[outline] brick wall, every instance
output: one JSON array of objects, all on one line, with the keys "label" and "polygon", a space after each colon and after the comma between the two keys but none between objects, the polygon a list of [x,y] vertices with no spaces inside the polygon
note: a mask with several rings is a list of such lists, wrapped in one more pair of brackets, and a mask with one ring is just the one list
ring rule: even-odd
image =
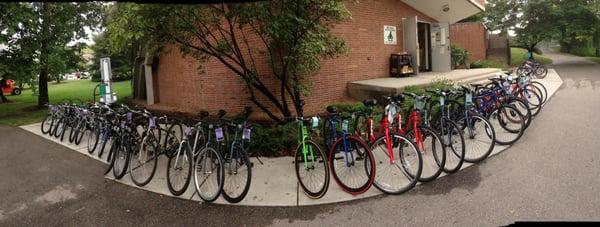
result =
[{"label": "brick wall", "polygon": [[[327,104],[347,100],[347,83],[351,81],[385,77],[389,76],[389,54],[402,51],[402,18],[416,16],[422,21],[436,22],[430,18],[407,5],[400,0],[364,0],[362,1],[347,1],[346,5],[352,14],[352,19],[343,23],[335,25],[332,29],[332,33],[345,39],[350,53],[334,59],[322,60],[321,70],[311,77],[314,85],[310,96],[306,97],[305,115],[323,111]],[[183,58],[176,48],[171,47],[169,51],[161,55],[157,72],[158,93],[161,106],[173,107],[178,110],[188,112],[195,112],[202,109],[215,112],[219,109],[224,109],[230,112],[238,112],[251,103],[240,79],[217,60],[212,58],[204,64],[204,73],[200,74],[196,69],[198,64],[191,58]],[[383,25],[391,25],[396,26],[398,39],[396,45],[383,45]],[[270,87],[276,86],[275,81],[264,79]],[[264,60],[264,64],[258,67],[262,70],[268,68]]]},{"label": "brick wall", "polygon": [[482,23],[474,23],[468,22],[466,23],[460,23],[452,24],[450,29],[451,31],[450,35],[451,43],[458,44],[467,50],[471,53],[470,59],[471,61],[482,60],[486,59],[486,55],[488,38],[487,31]]}]

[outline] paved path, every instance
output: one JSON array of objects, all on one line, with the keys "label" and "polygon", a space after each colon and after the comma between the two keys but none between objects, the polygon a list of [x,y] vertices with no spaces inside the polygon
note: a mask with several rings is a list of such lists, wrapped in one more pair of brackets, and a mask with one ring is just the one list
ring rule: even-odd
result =
[{"label": "paved path", "polygon": [[[502,225],[518,220],[556,219],[565,220],[600,220],[600,177],[597,135],[600,135],[600,120],[597,116],[600,112],[600,65],[593,65],[580,58],[557,55],[551,55],[555,60],[557,70],[565,82],[524,135],[523,142],[481,164],[415,189],[402,196],[377,196],[373,198],[339,204],[305,207],[278,208],[211,205],[169,198],[116,183],[102,177],[102,164],[52,142],[13,127],[0,126],[0,209],[0,225],[92,225],[113,226],[137,224],[160,225],[212,224],[217,225],[306,225],[310,224],[339,225],[346,223],[353,225],[385,224],[390,225]],[[585,119],[578,122],[572,119]]]}]

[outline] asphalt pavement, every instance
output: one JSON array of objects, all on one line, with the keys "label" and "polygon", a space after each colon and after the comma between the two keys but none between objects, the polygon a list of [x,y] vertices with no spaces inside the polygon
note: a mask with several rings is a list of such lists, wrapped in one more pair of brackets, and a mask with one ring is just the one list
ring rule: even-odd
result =
[{"label": "asphalt pavement", "polygon": [[589,62],[582,58],[562,54],[548,53],[554,60],[553,66],[565,82],[532,123],[521,140],[506,151],[483,162],[454,174],[420,186],[400,196],[379,196],[356,201],[327,205],[300,207],[249,207],[205,204],[163,196],[123,185],[103,178],[104,165],[58,144],[15,127],[0,126],[0,226],[128,226],[132,225],[171,226],[207,225],[248,226],[282,225],[371,226],[391,225],[398,226],[445,226],[449,225],[472,226],[493,226],[510,224],[516,221],[551,220],[571,221],[578,220],[600,220],[600,121],[600,65]]}]

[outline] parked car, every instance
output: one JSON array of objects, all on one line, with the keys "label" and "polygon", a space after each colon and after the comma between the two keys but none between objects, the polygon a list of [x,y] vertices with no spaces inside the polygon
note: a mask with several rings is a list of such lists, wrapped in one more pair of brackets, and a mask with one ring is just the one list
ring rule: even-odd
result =
[{"label": "parked car", "polygon": [[16,84],[14,80],[7,79],[6,82],[6,86],[2,87],[2,92],[5,94],[19,95],[22,93],[22,89],[16,86]]}]

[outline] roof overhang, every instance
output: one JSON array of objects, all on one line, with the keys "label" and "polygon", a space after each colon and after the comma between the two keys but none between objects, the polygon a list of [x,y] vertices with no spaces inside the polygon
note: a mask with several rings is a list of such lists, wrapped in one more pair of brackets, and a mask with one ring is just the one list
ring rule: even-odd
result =
[{"label": "roof overhang", "polygon": [[461,20],[476,14],[485,10],[485,5],[484,1],[480,0],[401,0],[417,10],[438,21],[441,22],[455,23]]}]

